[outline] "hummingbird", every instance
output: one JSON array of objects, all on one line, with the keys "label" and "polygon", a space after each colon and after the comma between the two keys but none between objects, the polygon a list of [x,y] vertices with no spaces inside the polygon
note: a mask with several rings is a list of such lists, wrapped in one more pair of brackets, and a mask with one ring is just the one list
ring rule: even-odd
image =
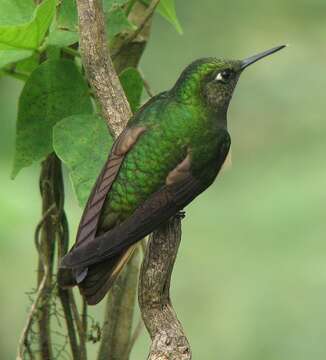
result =
[{"label": "hummingbird", "polygon": [[229,152],[231,140],[227,127],[227,112],[231,98],[241,73],[251,64],[284,48],[284,44],[242,60],[228,60],[212,57],[196,60],[186,67],[172,88],[153,97],[131,117],[126,127],[113,144],[111,151],[90,195],[80,222],[75,243],[71,250],[62,259],[58,275],[59,285],[64,287],[77,285],[88,304],[97,304],[106,294],[131,256],[138,242],[164,222],[174,216],[214,182]]}]

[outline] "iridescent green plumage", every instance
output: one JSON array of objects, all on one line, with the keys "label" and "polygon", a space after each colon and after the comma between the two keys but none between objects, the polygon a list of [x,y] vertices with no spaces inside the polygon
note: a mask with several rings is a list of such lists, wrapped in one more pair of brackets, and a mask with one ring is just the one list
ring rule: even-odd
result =
[{"label": "iridescent green plumage", "polygon": [[199,60],[189,66],[171,91],[158,95],[130,120],[127,126],[144,126],[148,129],[126,156],[108,197],[104,205],[100,220],[99,231],[106,231],[129,216],[149,195],[161,188],[164,184],[168,173],[172,170],[186,157],[188,149],[191,149],[192,155],[196,160],[193,165],[194,171],[199,168],[198,175],[201,181],[210,183],[217,174],[216,169],[202,173],[203,167],[216,155],[222,140],[228,147],[230,140],[226,130],[226,112],[221,110],[218,115],[215,109],[210,109],[200,95],[201,87],[201,79],[215,70],[230,67],[240,68],[240,62],[223,61],[213,58]]},{"label": "iridescent green plumage", "polygon": [[283,48],[279,47],[242,61],[232,61],[210,58],[197,60],[186,68],[172,89],[153,98],[136,114],[130,120],[127,127],[114,144],[110,156],[99,177],[85,209],[80,225],[75,246],[63,260],[62,266],[72,270],[74,278],[89,303],[94,304],[101,300],[132,253],[134,244],[157,227],[161,223],[174,215],[208,187],[215,179],[225,159],[230,147],[230,137],[227,130],[227,109],[239,77],[244,68],[263,57]]}]

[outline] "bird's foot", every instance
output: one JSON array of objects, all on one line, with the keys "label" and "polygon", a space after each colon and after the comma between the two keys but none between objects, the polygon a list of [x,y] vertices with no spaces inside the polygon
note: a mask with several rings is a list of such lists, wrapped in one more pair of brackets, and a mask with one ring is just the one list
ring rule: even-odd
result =
[{"label": "bird's foot", "polygon": [[186,214],[184,210],[179,211],[176,215],[176,217],[179,219],[184,219],[185,218],[185,214]]}]

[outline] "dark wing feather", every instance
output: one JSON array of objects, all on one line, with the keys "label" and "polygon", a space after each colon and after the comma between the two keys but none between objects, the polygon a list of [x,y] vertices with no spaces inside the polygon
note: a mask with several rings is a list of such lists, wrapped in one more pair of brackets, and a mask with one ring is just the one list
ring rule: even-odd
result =
[{"label": "dark wing feather", "polygon": [[138,138],[146,129],[145,127],[134,127],[125,129],[120,135],[113,146],[109,157],[102,170],[97,180],[86,205],[78,229],[76,241],[74,248],[85,242],[91,243],[95,237],[102,208],[108,193],[109,192],[116,177],[126,154],[136,142]]}]

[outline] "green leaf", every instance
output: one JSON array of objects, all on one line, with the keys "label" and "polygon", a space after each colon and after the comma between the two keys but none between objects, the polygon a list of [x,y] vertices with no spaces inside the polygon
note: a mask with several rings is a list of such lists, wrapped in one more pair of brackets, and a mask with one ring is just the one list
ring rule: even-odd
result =
[{"label": "green leaf", "polygon": [[21,24],[29,22],[33,14],[34,8],[35,10],[35,5],[33,0],[0,0],[0,25],[14,25]]},{"label": "green leaf", "polygon": [[61,3],[59,10],[59,14],[57,22],[59,28],[66,29],[73,31],[77,31],[78,29],[78,16],[77,9],[76,0],[62,0]]},{"label": "green leaf", "polygon": [[56,6],[56,0],[45,0],[35,9],[33,17],[29,22],[21,25],[15,25],[0,26],[0,50],[15,50],[20,49],[31,50],[36,49],[40,46],[47,31],[54,15]]},{"label": "green leaf", "polygon": [[31,56],[30,57],[18,62],[15,66],[15,69],[19,72],[27,73],[29,74],[36,69],[39,65],[39,54],[37,53],[35,53]]},{"label": "green leaf", "polygon": [[0,50],[0,68],[2,68],[7,65],[11,64],[30,57],[33,53],[33,51],[31,50]]},{"label": "green leaf", "polygon": [[61,30],[53,30],[49,35],[46,41],[46,45],[51,45],[59,47],[64,47],[69,46],[79,41],[79,35],[77,32]]},{"label": "green leaf", "polygon": [[120,81],[123,88],[125,92],[132,111],[132,112],[136,112],[138,109],[140,104],[143,87],[143,81],[141,76],[138,71],[134,68],[126,68],[120,75]]},{"label": "green leaf", "polygon": [[53,146],[57,155],[65,164],[69,170],[70,176],[79,204],[84,206],[95,182],[107,158],[109,150],[112,145],[112,139],[109,134],[107,127],[103,119],[94,114],[92,115],[78,115],[67,117],[56,124],[53,130]]},{"label": "green leaf", "polygon": [[49,60],[40,65],[29,77],[24,87],[19,100],[18,113],[16,143],[16,150],[12,177],[15,177],[22,168],[30,165],[34,162],[43,159],[53,150],[52,145],[52,127],[60,120],[68,116],[78,114],[92,112],[92,105],[87,84],[74,63],[68,60],[57,60],[53,61]]},{"label": "green leaf", "polygon": [[179,34],[182,34],[183,32],[181,25],[177,17],[176,13],[175,4],[175,0],[161,0],[159,4],[157,9],[160,14],[168,21],[173,25]]},{"label": "green leaf", "polygon": [[135,29],[135,27],[128,19],[124,11],[119,7],[114,7],[113,9],[105,13],[106,24],[109,40],[110,40],[116,35],[125,30],[131,30]]},{"label": "green leaf", "polygon": [[[169,22],[172,24],[179,34],[182,34],[183,32],[181,25],[177,17],[176,12],[175,4],[175,0],[161,0],[157,8],[158,13],[163,17]],[[142,2],[148,5],[150,2],[150,0],[142,0]]]}]

